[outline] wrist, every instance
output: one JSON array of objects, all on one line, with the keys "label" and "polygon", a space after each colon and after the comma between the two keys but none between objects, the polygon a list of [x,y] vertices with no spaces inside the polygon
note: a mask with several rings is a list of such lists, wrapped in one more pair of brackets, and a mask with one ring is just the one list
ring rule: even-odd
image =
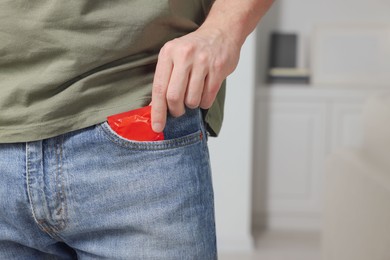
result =
[{"label": "wrist", "polygon": [[222,13],[219,15],[209,16],[199,29],[201,30],[205,30],[214,32],[214,35],[220,36],[229,41],[235,45],[241,47],[245,41],[250,31],[248,32],[248,28],[244,26],[245,21],[239,17],[235,16],[230,17],[225,15]]},{"label": "wrist", "polygon": [[205,21],[202,26],[208,28],[214,28],[219,30],[229,38],[236,44],[241,47],[249,34],[253,31],[261,18],[269,8],[273,1],[274,0],[247,0],[243,1],[231,0],[215,0],[215,1]]}]

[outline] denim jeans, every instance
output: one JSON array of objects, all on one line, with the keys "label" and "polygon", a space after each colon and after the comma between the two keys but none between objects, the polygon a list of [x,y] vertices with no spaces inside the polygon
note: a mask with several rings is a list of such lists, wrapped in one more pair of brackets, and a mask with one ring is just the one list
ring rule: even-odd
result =
[{"label": "denim jeans", "polygon": [[22,143],[0,144],[0,259],[195,259],[204,260],[217,259],[214,215],[213,192],[206,136],[201,113],[197,110],[188,110],[184,116],[177,118],[168,117],[165,132],[166,141],[138,142],[124,139],[111,130],[108,124],[104,123],[44,140]]}]

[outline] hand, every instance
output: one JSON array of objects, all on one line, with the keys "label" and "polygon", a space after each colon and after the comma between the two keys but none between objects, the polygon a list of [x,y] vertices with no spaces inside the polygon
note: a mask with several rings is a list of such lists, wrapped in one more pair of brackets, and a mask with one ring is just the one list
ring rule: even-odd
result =
[{"label": "hand", "polygon": [[241,46],[235,42],[220,30],[200,28],[196,31],[189,34],[166,43],[160,51],[153,83],[152,98],[152,127],[155,132],[162,132],[165,126],[168,111],[172,116],[177,117],[185,114],[185,106],[192,109],[199,107],[205,109],[210,108],[214,101],[223,81],[229,74],[233,72],[238,63],[240,50]]}]

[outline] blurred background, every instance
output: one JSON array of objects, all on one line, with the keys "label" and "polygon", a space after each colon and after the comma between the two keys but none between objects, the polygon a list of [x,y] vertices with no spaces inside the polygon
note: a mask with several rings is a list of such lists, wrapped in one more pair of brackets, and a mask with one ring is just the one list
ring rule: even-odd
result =
[{"label": "blurred background", "polygon": [[239,67],[228,79],[228,84],[224,126],[219,137],[209,139],[214,185],[218,244],[220,259],[299,260],[390,260],[390,252],[390,101],[390,0],[277,0],[243,47]]}]

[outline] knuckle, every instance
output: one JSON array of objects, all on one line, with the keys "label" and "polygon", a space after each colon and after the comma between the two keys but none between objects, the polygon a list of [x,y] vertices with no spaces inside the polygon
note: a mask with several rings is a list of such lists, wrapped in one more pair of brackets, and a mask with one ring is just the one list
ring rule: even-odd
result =
[{"label": "knuckle", "polygon": [[194,97],[187,97],[185,102],[186,106],[192,109],[197,108],[199,105],[199,99]]},{"label": "knuckle", "polygon": [[174,42],[172,41],[168,41],[170,42],[165,43],[163,47],[161,49],[160,54],[166,54],[171,52],[173,48]]},{"label": "knuckle", "polygon": [[195,49],[195,46],[191,43],[185,43],[183,44],[182,44],[180,48],[179,55],[183,58],[187,58],[191,55],[192,55]]},{"label": "knuckle", "polygon": [[208,55],[205,53],[201,53],[197,56],[198,62],[202,65],[206,65],[208,62]]},{"label": "knuckle", "polygon": [[218,60],[215,61],[214,65],[214,69],[217,71],[222,71],[224,64],[224,62],[218,59]]},{"label": "knuckle", "polygon": [[180,101],[180,95],[176,92],[168,92],[166,97],[168,102],[172,104],[178,104]]},{"label": "knuckle", "polygon": [[209,109],[212,105],[213,102],[207,99],[203,100],[200,106],[202,109]]},{"label": "knuckle", "polygon": [[182,116],[185,112],[184,107],[169,107],[169,113],[174,117],[178,117]]},{"label": "knuckle", "polygon": [[175,113],[174,115],[175,117],[179,117],[185,114],[185,111],[183,110],[180,111]]},{"label": "knuckle", "polygon": [[172,43],[171,42],[167,42],[167,44],[166,42],[162,48],[161,48],[159,53],[158,55],[158,59],[161,60],[168,59],[171,55],[172,52],[174,48]]}]

